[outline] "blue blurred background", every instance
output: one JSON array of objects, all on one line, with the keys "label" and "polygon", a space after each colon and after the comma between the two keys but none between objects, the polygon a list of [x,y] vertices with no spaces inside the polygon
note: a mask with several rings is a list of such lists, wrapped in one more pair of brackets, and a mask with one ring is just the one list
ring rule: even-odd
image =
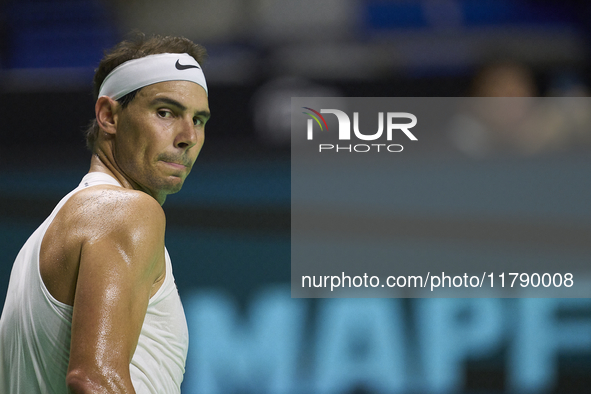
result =
[{"label": "blue blurred background", "polygon": [[[95,113],[90,87],[93,71],[105,51],[134,29],[149,33],[183,35],[207,47],[210,56],[205,66],[213,117],[208,125],[206,144],[183,191],[167,200],[167,242],[192,335],[183,393],[484,393],[527,392],[588,393],[591,386],[591,302],[587,299],[343,299],[315,300],[290,298],[290,96],[320,96],[588,96],[591,5],[583,0],[186,0],[72,1],[8,0],[0,5],[0,107],[5,115],[0,125],[0,301],[4,297],[12,262],[22,244],[63,195],[75,187],[88,169],[89,159],[82,132]],[[415,175],[428,174],[435,179],[458,176],[459,167],[469,176],[478,177],[477,170],[509,162],[508,169],[525,163],[560,180],[565,173],[573,180],[561,191],[583,208],[589,200],[589,134],[583,133],[575,138],[550,138],[532,148],[510,138],[490,149],[468,148],[450,137],[407,154],[411,163],[421,163]],[[406,254],[418,249],[427,258],[437,258],[439,249],[469,243],[474,257],[505,247],[503,241],[484,245],[472,242],[466,231],[455,232],[451,241],[442,222],[441,239],[423,239],[420,234],[394,241],[406,244]],[[579,236],[573,255],[583,260],[590,253],[591,225],[585,217],[548,230],[569,228]],[[532,242],[519,251],[527,258],[549,258],[543,246]],[[437,194],[416,203],[431,213],[439,208]],[[518,221],[521,204],[507,208]],[[411,180],[399,185],[412,191]],[[552,189],[544,202],[552,201]]]}]

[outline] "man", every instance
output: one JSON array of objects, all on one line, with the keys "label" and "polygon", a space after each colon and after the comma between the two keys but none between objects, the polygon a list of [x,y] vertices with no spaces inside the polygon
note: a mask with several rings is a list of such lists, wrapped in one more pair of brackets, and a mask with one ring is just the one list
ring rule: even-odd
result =
[{"label": "man", "polygon": [[188,344],[186,320],[174,281],[170,259],[164,245],[165,217],[161,207],[167,195],[180,190],[204,142],[204,127],[209,117],[207,87],[200,65],[205,54],[204,49],[183,38],[154,36],[122,42],[103,58],[95,74],[96,119],[87,134],[87,142],[92,152],[90,170],[76,189],[66,196],[26,243],[17,257],[11,275],[7,297],[0,321],[0,392],[4,394],[68,393],[178,393],[183,376]]}]

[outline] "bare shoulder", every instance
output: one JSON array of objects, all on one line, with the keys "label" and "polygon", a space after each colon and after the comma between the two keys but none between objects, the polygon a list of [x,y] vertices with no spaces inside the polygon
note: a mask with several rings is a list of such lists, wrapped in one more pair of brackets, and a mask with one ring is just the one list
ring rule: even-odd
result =
[{"label": "bare shoulder", "polygon": [[143,208],[161,210],[161,207],[156,200],[144,192],[128,189],[122,187],[109,185],[99,185],[83,189],[70,198],[69,202],[73,204],[83,204],[92,205],[98,208],[109,206],[112,208],[119,206],[125,206],[129,208],[136,206]]},{"label": "bare shoulder", "polygon": [[162,208],[155,199],[143,192],[109,185],[101,185],[84,189],[73,195],[67,202],[63,209],[66,213],[74,218],[81,220],[91,220],[94,222],[105,222],[106,220],[131,224],[145,222],[155,222],[155,224],[164,224],[165,218]]},{"label": "bare shoulder", "polygon": [[81,190],[70,198],[59,213],[64,228],[75,229],[74,235],[82,243],[92,243],[106,237],[116,237],[122,241],[137,242],[149,244],[156,242],[159,244],[164,242],[165,218],[164,211],[155,199],[143,192],[109,185],[100,185]]},{"label": "bare shoulder", "polygon": [[43,280],[51,294],[60,301],[72,306],[82,264],[95,267],[95,275],[104,270],[106,276],[112,274],[114,268],[129,267],[132,272],[146,272],[149,283],[155,283],[164,273],[164,248],[165,216],[161,207],[155,199],[142,192],[106,185],[100,185],[84,189],[71,196],[60,210],[47,230],[40,251],[40,269]]}]

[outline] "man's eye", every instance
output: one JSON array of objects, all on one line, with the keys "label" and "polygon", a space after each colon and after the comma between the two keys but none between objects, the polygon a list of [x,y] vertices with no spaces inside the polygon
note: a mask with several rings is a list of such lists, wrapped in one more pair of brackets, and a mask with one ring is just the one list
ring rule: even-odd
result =
[{"label": "man's eye", "polygon": [[167,118],[172,116],[172,113],[170,111],[166,110],[158,110],[157,112],[159,116],[163,118]]},{"label": "man's eye", "polygon": [[203,125],[204,123],[202,119],[198,117],[194,117],[193,120],[193,122],[195,126],[199,125]]}]

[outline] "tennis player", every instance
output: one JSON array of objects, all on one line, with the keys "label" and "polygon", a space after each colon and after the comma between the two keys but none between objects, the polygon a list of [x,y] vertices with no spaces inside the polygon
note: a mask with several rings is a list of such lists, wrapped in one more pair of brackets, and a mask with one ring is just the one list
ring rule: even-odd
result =
[{"label": "tennis player", "polygon": [[122,42],[103,58],[95,74],[96,118],[87,133],[87,142],[92,152],[89,171],[78,187],[62,199],[48,218],[32,235],[20,251],[13,266],[6,300],[0,321],[0,392],[4,394],[89,393],[180,393],[188,345],[188,332],[184,312],[175,283],[170,259],[164,244],[165,216],[161,207],[167,196],[180,190],[196,159],[204,142],[204,127],[209,117],[207,85],[201,67],[206,50],[186,39],[177,37],[140,37]]}]

